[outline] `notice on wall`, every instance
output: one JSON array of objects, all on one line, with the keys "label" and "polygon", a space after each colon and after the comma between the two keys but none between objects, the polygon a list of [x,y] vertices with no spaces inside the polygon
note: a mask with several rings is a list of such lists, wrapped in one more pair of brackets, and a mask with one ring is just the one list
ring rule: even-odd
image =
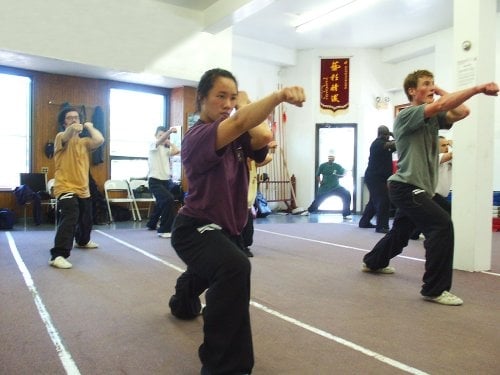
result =
[{"label": "notice on wall", "polygon": [[475,85],[477,77],[477,58],[477,57],[460,60],[457,63],[457,82],[458,88],[463,88]]}]

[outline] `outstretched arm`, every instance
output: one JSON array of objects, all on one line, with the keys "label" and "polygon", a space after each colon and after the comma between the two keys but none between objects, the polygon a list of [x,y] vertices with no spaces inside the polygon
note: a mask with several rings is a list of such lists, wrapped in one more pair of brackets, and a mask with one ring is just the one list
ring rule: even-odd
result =
[{"label": "outstretched arm", "polygon": [[424,111],[425,117],[428,118],[433,116],[440,112],[447,111],[447,119],[448,123],[453,123],[462,119],[469,115],[470,111],[468,107],[462,104],[467,100],[473,96],[481,93],[490,96],[498,96],[499,89],[497,84],[493,82],[487,83],[451,93],[449,93],[435,85],[435,93],[441,96],[440,98],[432,103],[426,105]]},{"label": "outstretched arm", "polygon": [[[258,150],[262,148],[267,144],[269,137],[272,137],[272,133],[268,124],[265,120],[263,122],[255,127],[248,130],[251,140],[251,146],[253,150]],[[238,91],[237,103],[235,109],[239,110],[243,107],[251,103],[246,92],[244,91]]]},{"label": "outstretched arm", "polygon": [[[286,102],[301,107],[305,99],[305,94],[303,88],[295,86],[293,87],[287,87],[273,93],[257,101],[253,102],[241,107],[233,116],[229,117],[221,122],[217,131],[216,150],[219,150],[234,140],[242,134],[262,124],[277,105]],[[264,147],[272,140],[272,133],[269,129],[266,136],[261,140],[262,144],[251,144],[256,149]]]},{"label": "outstretched arm", "polygon": [[172,133],[177,133],[177,128],[173,127],[171,127],[166,131],[157,139],[156,143],[156,147],[157,147],[165,143]]},{"label": "outstretched arm", "polygon": [[90,146],[92,150],[96,149],[104,143],[104,138],[102,134],[99,130],[95,129],[93,123],[89,122],[85,122],[83,126],[87,129],[91,137]]}]

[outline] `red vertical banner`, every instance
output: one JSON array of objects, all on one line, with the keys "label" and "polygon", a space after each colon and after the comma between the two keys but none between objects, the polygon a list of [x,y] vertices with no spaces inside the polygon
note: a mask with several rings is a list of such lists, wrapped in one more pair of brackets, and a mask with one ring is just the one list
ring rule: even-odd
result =
[{"label": "red vertical banner", "polygon": [[332,59],[321,59],[320,105],[322,109],[329,109],[335,112],[336,110],[349,108],[349,58],[334,58]]}]

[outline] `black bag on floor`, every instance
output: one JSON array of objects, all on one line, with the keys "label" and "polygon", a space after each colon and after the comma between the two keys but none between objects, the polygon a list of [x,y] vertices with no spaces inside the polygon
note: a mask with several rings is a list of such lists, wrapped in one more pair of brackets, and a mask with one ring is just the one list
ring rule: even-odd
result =
[{"label": "black bag on floor", "polygon": [[0,208],[0,230],[8,230],[13,228],[15,221],[15,215],[13,211],[7,208]]},{"label": "black bag on floor", "polygon": [[111,213],[113,217],[113,220],[117,222],[122,221],[128,221],[132,219],[132,214],[129,208],[118,205],[110,205]]},{"label": "black bag on floor", "polygon": [[269,207],[267,201],[261,192],[259,191],[256,196],[255,205],[257,213],[257,217],[261,218],[266,217],[271,213],[272,213],[272,211]]}]

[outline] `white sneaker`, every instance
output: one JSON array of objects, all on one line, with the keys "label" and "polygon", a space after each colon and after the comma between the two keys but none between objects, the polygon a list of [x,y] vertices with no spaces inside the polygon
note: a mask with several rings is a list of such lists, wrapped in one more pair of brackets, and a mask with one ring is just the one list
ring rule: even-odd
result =
[{"label": "white sneaker", "polygon": [[56,268],[63,269],[68,269],[72,268],[72,264],[68,261],[63,256],[59,256],[54,259],[55,260],[50,260],[48,264]]},{"label": "white sneaker", "polygon": [[388,274],[394,274],[395,272],[395,268],[391,266],[389,266],[382,268],[376,269],[372,269],[368,268],[366,264],[364,262],[362,265],[362,271],[365,272],[373,273]]},{"label": "white sneaker", "polygon": [[166,232],[164,233],[158,233],[158,236],[161,238],[171,238],[171,234],[170,232]]},{"label": "white sneaker", "polygon": [[93,241],[91,239],[87,244],[84,245],[80,245],[75,242],[75,246],[76,248],[89,249],[95,249],[99,247],[99,245]]},{"label": "white sneaker", "polygon": [[454,306],[458,306],[463,304],[463,300],[460,298],[447,291],[443,291],[441,295],[434,297],[424,296],[423,298],[428,301],[433,302],[444,305]]}]

